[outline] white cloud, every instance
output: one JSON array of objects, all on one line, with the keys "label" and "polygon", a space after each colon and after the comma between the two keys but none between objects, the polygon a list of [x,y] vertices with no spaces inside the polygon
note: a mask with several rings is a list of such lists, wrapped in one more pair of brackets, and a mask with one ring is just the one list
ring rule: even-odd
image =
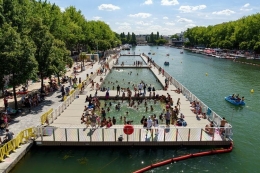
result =
[{"label": "white cloud", "polygon": [[165,20],[167,20],[169,18],[165,16],[165,17],[162,18]]},{"label": "white cloud", "polygon": [[247,3],[242,7],[246,7],[245,8],[249,6],[251,5],[248,3]]},{"label": "white cloud", "polygon": [[174,5],[178,5],[179,4],[178,0],[161,0],[161,5],[168,6]]},{"label": "white cloud", "polygon": [[60,7],[60,11],[63,12],[65,11],[65,8],[64,7]]},{"label": "white cloud", "polygon": [[135,23],[138,25],[147,26],[151,25],[152,21],[151,23],[147,22],[140,21]]},{"label": "white cloud", "polygon": [[188,24],[184,26],[187,28],[191,28],[197,26],[194,24]]},{"label": "white cloud", "polygon": [[177,21],[177,22],[182,23],[192,23],[193,21],[189,19],[183,18],[179,18]]},{"label": "white cloud", "polygon": [[172,26],[176,24],[172,22],[171,22],[165,22],[165,26],[166,25]]},{"label": "white cloud", "polygon": [[101,10],[112,11],[121,9],[120,8],[120,7],[110,4],[100,4],[102,5],[98,6],[98,9]]},{"label": "white cloud", "polygon": [[103,17],[95,16],[94,16],[93,19],[95,20],[99,20]]},{"label": "white cloud", "polygon": [[246,8],[250,6],[250,4],[248,3],[246,4],[239,9],[242,11],[251,11],[253,9],[251,8]]},{"label": "white cloud", "polygon": [[127,16],[132,17],[144,18],[147,18],[151,16],[151,14],[149,13],[139,13],[135,14],[131,14]]},{"label": "white cloud", "polygon": [[121,23],[117,22],[114,24],[124,26],[129,26],[130,24],[126,22]]},{"label": "white cloud", "polygon": [[206,8],[206,5],[200,5],[196,6],[180,6],[179,9],[181,12],[186,13],[193,12],[194,11],[201,10]]},{"label": "white cloud", "polygon": [[234,11],[227,9],[220,11],[216,11],[211,14],[222,15],[228,15],[226,16],[236,13]]},{"label": "white cloud", "polygon": [[151,0],[147,0],[142,4],[146,5],[150,5],[153,4],[153,1]]},{"label": "white cloud", "polygon": [[123,31],[127,31],[131,30],[131,27],[130,26],[119,26],[118,28],[119,30],[125,32]]}]

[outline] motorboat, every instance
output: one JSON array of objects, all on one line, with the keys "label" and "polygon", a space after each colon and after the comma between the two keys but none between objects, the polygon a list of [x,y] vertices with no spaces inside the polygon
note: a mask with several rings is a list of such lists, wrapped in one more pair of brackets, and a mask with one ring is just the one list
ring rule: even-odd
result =
[{"label": "motorboat", "polygon": [[224,99],[232,104],[237,106],[242,105],[242,106],[245,105],[245,104],[244,100],[238,99],[235,98],[230,95],[231,96],[224,97],[226,98]]}]

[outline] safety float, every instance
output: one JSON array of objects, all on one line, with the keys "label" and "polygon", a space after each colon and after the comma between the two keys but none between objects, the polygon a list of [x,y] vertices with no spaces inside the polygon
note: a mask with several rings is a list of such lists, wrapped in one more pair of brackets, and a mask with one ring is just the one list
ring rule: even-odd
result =
[{"label": "safety float", "polygon": [[165,160],[161,162],[156,163],[141,169],[134,172],[132,173],[142,173],[155,168],[178,161],[189,159],[191,158],[204,156],[216,154],[227,153],[232,151],[233,149],[233,142],[231,142],[230,145],[231,146],[227,149],[209,150],[211,151],[202,152],[191,154],[189,154],[182,156]]}]

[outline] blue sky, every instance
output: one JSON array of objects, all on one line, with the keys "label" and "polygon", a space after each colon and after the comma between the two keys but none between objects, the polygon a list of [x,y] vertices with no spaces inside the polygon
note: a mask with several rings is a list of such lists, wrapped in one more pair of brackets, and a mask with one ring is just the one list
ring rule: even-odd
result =
[{"label": "blue sky", "polygon": [[260,12],[260,1],[254,0],[203,0],[147,0],[75,0],[49,0],[59,6],[63,10],[69,6],[74,6],[78,9],[80,9],[87,20],[100,20],[106,22],[112,30],[118,33],[125,32],[133,32],[136,34],[148,34],[159,31],[160,35],[172,35],[180,32],[195,26],[208,26],[239,19],[239,18]]}]

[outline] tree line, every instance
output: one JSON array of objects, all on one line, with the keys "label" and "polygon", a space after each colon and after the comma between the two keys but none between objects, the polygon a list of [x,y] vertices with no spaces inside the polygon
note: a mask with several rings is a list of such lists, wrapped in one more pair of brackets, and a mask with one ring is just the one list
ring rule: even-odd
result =
[{"label": "tree line", "polygon": [[46,1],[30,0],[0,0],[0,80],[1,78],[0,87],[3,90],[5,86],[4,76],[9,76],[9,86],[13,86],[13,91],[15,103],[15,107],[17,110],[16,86],[24,84],[31,79],[41,79],[41,88],[43,88],[43,79],[52,75],[60,76],[65,73],[66,69],[65,70],[66,65],[72,66],[73,62],[72,58],[70,56],[72,51],[83,51],[91,53],[94,50],[105,50],[114,47],[121,42],[118,34],[114,33],[107,24],[101,21],[88,21],[79,10],[71,6],[62,11],[59,7]]},{"label": "tree line", "polygon": [[[145,41],[147,41],[147,43],[151,43],[157,45],[163,45],[168,42],[168,41],[164,39],[162,35],[160,36],[158,31],[156,35],[152,33],[149,35],[145,35]],[[128,32],[127,36],[124,32],[119,35],[119,36],[121,40],[122,44],[128,44],[137,45],[136,35],[132,32],[132,34],[131,34]]]},{"label": "tree line", "polygon": [[190,46],[203,45],[207,47],[229,49],[252,50],[259,53],[260,51],[260,14],[258,13],[253,15],[247,16],[235,21],[226,22],[221,24],[219,24],[212,26],[211,25],[206,27],[199,26],[188,29],[185,33],[185,37],[190,41],[185,43],[186,46]]}]

